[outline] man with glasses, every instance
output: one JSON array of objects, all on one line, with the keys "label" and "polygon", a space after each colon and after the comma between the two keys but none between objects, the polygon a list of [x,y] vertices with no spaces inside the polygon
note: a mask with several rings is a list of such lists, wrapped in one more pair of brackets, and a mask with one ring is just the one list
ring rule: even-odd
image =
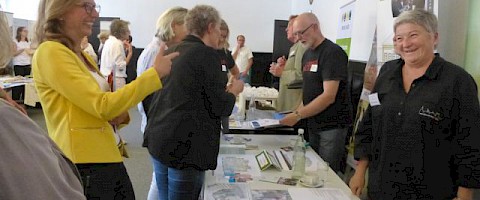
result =
[{"label": "man with glasses", "polygon": [[340,164],[345,152],[344,148],[346,135],[351,122],[351,109],[347,94],[347,65],[348,59],[346,54],[341,47],[324,37],[320,29],[319,22],[316,16],[311,13],[303,13],[296,18],[293,25],[293,32],[297,36],[299,41],[307,49],[303,56],[302,62],[303,72],[303,105],[280,121],[281,124],[292,126],[302,119],[306,117],[308,126],[310,145],[326,162],[330,163],[331,168],[336,171],[340,171]]}]

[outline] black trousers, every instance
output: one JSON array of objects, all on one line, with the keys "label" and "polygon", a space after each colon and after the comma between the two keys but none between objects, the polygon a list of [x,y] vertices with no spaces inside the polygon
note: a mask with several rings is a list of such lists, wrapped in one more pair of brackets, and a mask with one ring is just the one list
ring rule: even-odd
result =
[{"label": "black trousers", "polygon": [[[31,65],[14,65],[14,72],[16,76],[25,76],[30,75],[31,71]],[[22,84],[22,86],[13,87],[12,90],[12,99],[15,100],[23,100],[25,95],[24,93],[25,89],[25,88]]]},{"label": "black trousers", "polygon": [[123,163],[95,163],[93,164],[76,164],[77,167],[81,176],[82,181],[87,199],[92,200],[134,200],[135,198],[133,187],[128,175],[125,167]]}]

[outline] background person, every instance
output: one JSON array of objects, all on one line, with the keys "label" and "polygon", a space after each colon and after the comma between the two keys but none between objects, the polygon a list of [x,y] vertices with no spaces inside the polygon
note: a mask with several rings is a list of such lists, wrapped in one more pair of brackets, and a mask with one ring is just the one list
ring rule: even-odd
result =
[{"label": "background person", "polygon": [[109,33],[106,31],[102,31],[97,35],[97,39],[98,38],[100,43],[97,51],[98,59],[98,63],[100,66],[101,61],[101,57],[103,48],[105,42],[108,38],[109,37]]},{"label": "background person", "polygon": [[219,152],[220,132],[220,117],[230,116],[237,95],[243,90],[243,83],[239,81],[233,81],[232,86],[226,91],[227,78],[222,69],[219,57],[216,51],[220,35],[220,24],[221,20],[218,12],[215,8],[205,5],[198,5],[188,11],[185,21],[187,29],[190,34],[179,44],[169,47],[169,51],[178,51],[181,55],[173,61],[172,73],[163,79],[165,85],[162,91],[155,93],[148,116],[148,121],[145,133],[145,142],[152,157],[157,183],[160,194],[160,199],[179,200],[197,200],[204,181],[205,170],[215,169],[217,165],[217,157]]},{"label": "background person", "polygon": [[[132,48],[129,43],[125,44],[124,40],[128,40],[130,33],[129,26],[128,28],[129,22],[120,19],[116,19],[111,22],[110,27],[110,36],[106,41],[104,45],[102,50],[101,59],[100,70],[103,76],[107,77],[112,74],[114,67],[115,69],[115,75],[114,79],[116,82],[117,89],[123,87],[126,83],[127,74],[126,65],[130,60],[132,56]],[[124,45],[126,45],[128,49],[128,54],[125,54],[125,50]]]},{"label": "background person", "polygon": [[[239,78],[240,74],[238,67],[237,67],[233,58],[230,51],[228,50],[229,46],[228,42],[229,32],[229,28],[226,22],[222,19],[220,26],[220,30],[221,32],[218,44],[218,47],[217,52],[220,57],[220,59],[222,67],[222,72],[224,72],[228,77],[228,72],[230,72],[230,75],[227,84],[227,88],[230,87],[233,81]],[[229,133],[229,116],[225,117],[222,117],[222,133]]]},{"label": "background person", "polygon": [[107,92],[109,87],[94,61],[82,51],[80,46],[82,38],[91,34],[94,21],[98,19],[100,7],[92,0],[77,0],[73,1],[53,0],[41,0],[39,5],[36,29],[36,39],[40,43],[36,51],[32,62],[35,85],[41,102],[49,135],[66,155],[78,167],[84,186],[87,199],[134,199],[134,192],[120,153],[115,141],[112,125],[116,125],[128,123],[128,116],[121,115],[138,103],[149,94],[163,87],[160,78],[170,73],[171,60],[178,52],[164,57],[161,50],[155,61],[154,66],[143,74],[130,84],[114,92]]},{"label": "background person", "polygon": [[[30,75],[31,71],[31,61],[33,53],[33,50],[30,49],[31,43],[28,38],[28,30],[24,27],[18,27],[16,32],[16,36],[14,41],[16,45],[16,50],[12,62],[13,63],[15,76],[26,76]],[[24,92],[25,90],[25,86],[18,86],[13,88],[12,89],[12,99],[17,100],[23,100],[25,96]]]},{"label": "background person", "polygon": [[236,64],[240,71],[240,78],[243,82],[247,83],[251,83],[251,68],[253,64],[253,54],[251,50],[247,47],[245,45],[245,36],[243,35],[238,35],[237,38],[237,45],[234,49],[232,53],[232,55],[234,59]]},{"label": "background person", "polygon": [[[156,31],[155,35],[152,40],[142,52],[137,62],[137,74],[140,75],[152,66],[155,60],[155,55],[157,55],[160,50],[160,45],[164,44],[168,47],[176,44],[180,42],[187,35],[187,31],[185,25],[185,17],[188,11],[186,8],[180,7],[173,7],[164,12],[157,20],[156,27]],[[148,195],[148,200],[154,200],[159,199],[159,193],[158,188],[156,182],[155,172],[153,172],[152,177],[150,188]],[[141,132],[144,133],[147,122],[147,113],[148,109],[146,109],[147,105],[144,106],[145,100],[138,104],[138,110],[142,118],[141,123]],[[151,96],[145,98],[151,100]]]},{"label": "background person", "polygon": [[85,36],[82,40],[81,46],[82,50],[88,54],[95,62],[96,63],[98,63],[98,57],[94,50],[92,45],[88,42],[88,37]]},{"label": "background person", "polygon": [[296,109],[302,102],[302,89],[289,89],[287,85],[293,82],[298,82],[303,81],[302,72],[302,58],[304,53],[306,49],[302,45],[293,33],[293,23],[297,15],[292,15],[289,20],[288,25],[286,29],[287,35],[288,40],[295,44],[290,48],[289,54],[287,59],[283,56],[278,58],[276,64],[271,64],[269,72],[273,75],[280,78],[279,91],[278,98],[276,106],[276,110],[281,112],[284,111],[292,111]]},{"label": "background person", "polygon": [[370,199],[451,199],[472,200],[472,188],[480,188],[480,148],[478,144],[480,140],[480,109],[475,81],[466,71],[433,53],[439,41],[437,19],[435,15],[426,11],[416,10],[403,12],[394,22],[394,50],[401,58],[385,63],[382,68],[370,97],[370,104],[355,136],[354,157],[359,160],[354,176],[350,179],[350,188],[354,194],[360,195],[365,182],[365,172],[369,167],[368,195]]}]

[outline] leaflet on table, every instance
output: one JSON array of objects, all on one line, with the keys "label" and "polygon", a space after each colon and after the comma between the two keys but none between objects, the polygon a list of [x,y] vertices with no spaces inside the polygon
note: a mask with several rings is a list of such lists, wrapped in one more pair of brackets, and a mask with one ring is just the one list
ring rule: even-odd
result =
[{"label": "leaflet on table", "polygon": [[246,146],[245,144],[221,144],[220,143],[219,154],[245,154]]},{"label": "leaflet on table", "polygon": [[[224,176],[226,172],[230,174],[245,174],[249,175],[253,177],[261,177],[261,172],[259,168],[254,155],[247,154],[243,155],[237,154],[236,155],[220,154],[217,161],[217,167],[214,173],[217,176]],[[224,167],[230,168],[225,170]]]},{"label": "leaflet on table", "polygon": [[252,200],[263,200],[267,199],[276,200],[292,200],[292,199],[287,190],[251,190],[252,198]]},{"label": "leaflet on table", "polygon": [[227,199],[244,200],[250,200],[251,198],[250,188],[249,188],[248,184],[242,183],[213,183],[215,184],[206,185],[205,188],[205,199],[212,200],[223,200]]},{"label": "leaflet on table", "polygon": [[288,188],[288,191],[291,196],[292,200],[319,200],[317,199],[326,200],[348,200],[350,199],[344,192],[339,189],[335,188],[317,188],[313,189],[307,188],[299,188],[295,187],[293,188]]},{"label": "leaflet on table", "polygon": [[278,127],[282,126],[279,121],[278,119],[260,119],[256,120],[250,121],[250,126],[251,124],[252,128],[258,129],[256,128],[267,128]]}]

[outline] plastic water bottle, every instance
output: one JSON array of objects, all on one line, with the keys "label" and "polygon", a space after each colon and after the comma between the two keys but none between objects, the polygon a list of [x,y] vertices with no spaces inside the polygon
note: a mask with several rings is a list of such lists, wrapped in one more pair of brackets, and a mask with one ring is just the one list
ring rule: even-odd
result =
[{"label": "plastic water bottle", "polygon": [[293,169],[292,178],[297,179],[298,179],[302,178],[305,172],[305,159],[306,161],[305,155],[306,151],[304,138],[303,133],[304,135],[304,130],[302,129],[298,129],[298,134],[296,142],[295,141],[293,160]]},{"label": "plastic water bottle", "polygon": [[247,120],[250,121],[258,119],[256,117],[256,109],[255,96],[252,94],[250,98],[249,105],[247,112]]}]

